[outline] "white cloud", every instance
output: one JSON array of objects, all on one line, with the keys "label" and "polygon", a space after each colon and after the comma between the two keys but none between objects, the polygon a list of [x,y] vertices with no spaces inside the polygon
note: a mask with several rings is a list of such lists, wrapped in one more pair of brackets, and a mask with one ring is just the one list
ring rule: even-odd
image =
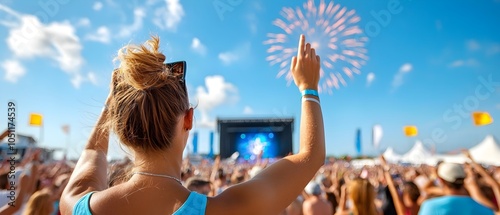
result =
[{"label": "white cloud", "polygon": [[237,54],[230,52],[223,52],[225,53],[220,53],[218,57],[225,65],[228,65],[239,59],[239,56]]},{"label": "white cloud", "polygon": [[492,44],[489,46],[486,54],[491,56],[492,55],[496,55],[494,54],[500,53],[500,44],[496,43],[494,44]]},{"label": "white cloud", "polygon": [[367,87],[370,87],[372,83],[375,79],[375,74],[372,72],[368,74],[367,77],[366,84],[367,82]]},{"label": "white cloud", "polygon": [[19,61],[15,60],[5,60],[1,65],[1,66],[5,72],[5,80],[10,81],[8,82],[16,83],[21,77],[25,75],[26,72],[24,67],[21,65]]},{"label": "white cloud", "polygon": [[80,70],[84,63],[84,60],[81,54],[82,48],[79,37],[76,34],[75,27],[68,21],[43,23],[35,16],[21,14],[5,6],[0,4],[0,10],[4,11],[11,16],[10,22],[14,22],[17,24],[13,27],[9,27],[8,36],[6,40],[7,46],[17,60],[38,58],[45,59],[50,59],[56,62],[59,68],[66,73],[70,75],[71,81],[75,87],[79,87],[81,83],[81,77]]},{"label": "white cloud", "polygon": [[471,67],[479,65],[479,62],[477,60],[470,58],[472,59],[464,60],[458,60],[454,61],[448,65],[448,67],[453,68],[461,67],[468,66],[466,67]]},{"label": "white cloud", "polygon": [[90,34],[86,35],[85,39],[92,41],[94,41],[107,44],[108,43],[111,41],[111,35],[110,31],[107,27],[103,26],[100,26],[95,33]]},{"label": "white cloud", "polygon": [[253,109],[249,106],[245,106],[243,110],[243,114],[248,115],[253,114],[254,113]]},{"label": "white cloud", "polygon": [[464,65],[465,64],[463,60],[457,60],[449,64],[449,67],[460,67]]},{"label": "white cloud", "polygon": [[91,25],[91,23],[89,19],[85,17],[83,18],[82,18],[77,22],[76,26],[79,27],[90,27]]},{"label": "white cloud", "polygon": [[201,127],[215,128],[215,121],[211,119],[209,113],[215,108],[223,104],[236,102],[238,99],[238,90],[233,84],[226,82],[222,76],[217,75],[215,76],[209,76],[205,78],[205,86],[199,86],[196,91],[196,98],[198,103],[197,108],[201,114],[201,122],[197,122]]},{"label": "white cloud", "polygon": [[166,5],[164,6],[166,7],[160,7],[155,11],[154,16],[153,23],[159,27],[161,29],[166,29],[171,31],[175,31],[176,30],[178,25],[181,21],[184,14],[183,6],[181,4],[179,0],[165,0]]},{"label": "white cloud", "polygon": [[94,72],[89,72],[87,76],[87,80],[91,83],[95,85],[97,85],[98,81],[97,82],[97,78]]},{"label": "white cloud", "polygon": [[222,62],[225,65],[229,65],[243,58],[250,53],[250,43],[246,43],[242,45],[231,51],[230,51],[219,53],[218,57]]},{"label": "white cloud", "polygon": [[103,3],[98,1],[94,3],[93,6],[93,10],[98,11],[100,11],[103,7]]},{"label": "white cloud", "polygon": [[145,16],[145,10],[142,8],[136,8],[134,11],[134,20],[132,24],[130,25],[121,27],[121,28],[118,33],[118,37],[129,37],[134,33],[138,31],[142,28],[143,24],[143,20]]},{"label": "white cloud", "polygon": [[413,68],[412,64],[408,63],[407,63],[403,65],[402,65],[399,71],[401,73],[406,73],[411,72]]},{"label": "white cloud", "polygon": [[258,22],[257,15],[254,13],[250,13],[252,14],[248,14],[247,17],[248,26],[249,26],[251,33],[255,35],[258,31],[257,22]]},{"label": "white cloud", "polygon": [[475,51],[480,49],[480,45],[477,41],[473,40],[468,40],[470,41],[467,41],[466,45],[468,50],[471,51]]},{"label": "white cloud", "polygon": [[193,38],[191,46],[191,49],[197,53],[203,55],[205,55],[207,51],[206,46],[203,44],[201,42],[198,38]]},{"label": "white cloud", "polygon": [[408,63],[404,63],[400,68],[398,72],[395,76],[392,83],[393,90],[395,90],[404,84],[404,76],[408,73],[410,73],[413,69],[413,68],[412,64]]}]

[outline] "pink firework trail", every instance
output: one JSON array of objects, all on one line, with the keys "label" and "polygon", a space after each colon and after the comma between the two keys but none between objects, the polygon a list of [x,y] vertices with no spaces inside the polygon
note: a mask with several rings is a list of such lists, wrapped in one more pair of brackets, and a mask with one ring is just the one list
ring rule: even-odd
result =
[{"label": "pink firework trail", "polygon": [[332,1],[327,4],[322,0],[318,7],[313,0],[308,0],[303,5],[302,9],[298,7],[295,9],[288,7],[283,8],[280,13],[282,17],[275,20],[273,24],[281,29],[283,33],[267,33],[268,38],[263,44],[271,46],[266,50],[269,55],[266,59],[272,65],[279,65],[280,69],[276,77],[280,77],[285,76],[289,83],[294,79],[289,71],[291,59],[297,53],[296,42],[298,41],[300,34],[305,34],[307,40],[321,57],[322,59],[321,79],[319,85],[319,91],[332,93],[333,88],[338,89],[342,86],[347,86],[346,77],[352,79],[354,75],[361,73],[361,67],[368,61],[367,51],[364,47],[369,38],[364,36],[362,31],[357,24],[361,19],[356,15],[355,10],[350,10],[337,4]]}]

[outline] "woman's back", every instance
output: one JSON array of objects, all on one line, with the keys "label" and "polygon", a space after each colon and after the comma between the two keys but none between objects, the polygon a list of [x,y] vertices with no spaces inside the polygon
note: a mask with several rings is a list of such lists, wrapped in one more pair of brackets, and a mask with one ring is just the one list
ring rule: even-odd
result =
[{"label": "woman's back", "polygon": [[[114,71],[112,75],[111,89],[102,112],[61,198],[61,211],[65,214],[70,214],[75,210],[75,214],[120,214],[171,214],[175,212],[179,215],[205,214],[274,215],[283,211],[303,190],[305,186],[324,163],[325,152],[323,122],[320,103],[317,90],[320,76],[320,59],[311,45],[305,43],[305,37],[301,36],[297,55],[292,62],[291,70],[296,84],[302,95],[302,109],[300,130],[301,136],[299,153],[284,158],[263,170],[249,181],[230,187],[215,197],[208,198],[191,193],[180,184],[182,158],[193,124],[194,110],[189,105],[186,83],[186,62],[164,63],[166,58],[159,50],[159,38],[155,37],[144,45],[139,46],[133,45],[127,46],[119,51],[120,68]],[[134,162],[133,175],[128,181],[108,189],[106,156],[108,148],[109,134],[112,129],[122,143],[134,152]]]}]

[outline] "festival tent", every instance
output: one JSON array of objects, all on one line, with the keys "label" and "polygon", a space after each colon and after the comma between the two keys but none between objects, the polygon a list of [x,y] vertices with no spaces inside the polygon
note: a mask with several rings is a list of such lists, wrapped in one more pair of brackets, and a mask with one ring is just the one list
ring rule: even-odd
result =
[{"label": "festival tent", "polygon": [[396,163],[400,160],[401,156],[402,155],[397,154],[392,147],[388,147],[383,154],[383,155],[386,160],[387,161],[392,163]]},{"label": "festival tent", "polygon": [[500,166],[500,147],[498,143],[492,135],[488,135],[483,141],[469,150],[472,157],[476,162],[484,164],[491,165]]},{"label": "festival tent", "polygon": [[414,164],[428,164],[432,165],[436,163],[436,160],[430,151],[424,147],[423,143],[421,141],[417,141],[413,147],[406,153],[401,157],[401,162],[409,163]]},{"label": "festival tent", "polygon": [[[479,163],[490,165],[500,166],[500,147],[497,142],[493,136],[489,135],[481,142],[475,146],[469,149],[471,156]],[[445,162],[458,163],[466,163],[470,160],[461,153],[459,154],[451,155],[443,154],[434,156],[437,159]]]}]

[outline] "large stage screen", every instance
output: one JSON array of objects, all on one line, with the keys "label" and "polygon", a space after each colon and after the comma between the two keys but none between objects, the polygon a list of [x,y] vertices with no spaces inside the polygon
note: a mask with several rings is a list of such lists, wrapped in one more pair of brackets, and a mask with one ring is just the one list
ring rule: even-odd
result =
[{"label": "large stage screen", "polygon": [[220,143],[220,154],[222,158],[227,158],[237,151],[240,154],[239,158],[246,160],[253,160],[262,150],[263,158],[272,158],[283,157],[293,151],[292,145],[293,119],[286,118],[288,119],[218,119],[218,128]]}]

